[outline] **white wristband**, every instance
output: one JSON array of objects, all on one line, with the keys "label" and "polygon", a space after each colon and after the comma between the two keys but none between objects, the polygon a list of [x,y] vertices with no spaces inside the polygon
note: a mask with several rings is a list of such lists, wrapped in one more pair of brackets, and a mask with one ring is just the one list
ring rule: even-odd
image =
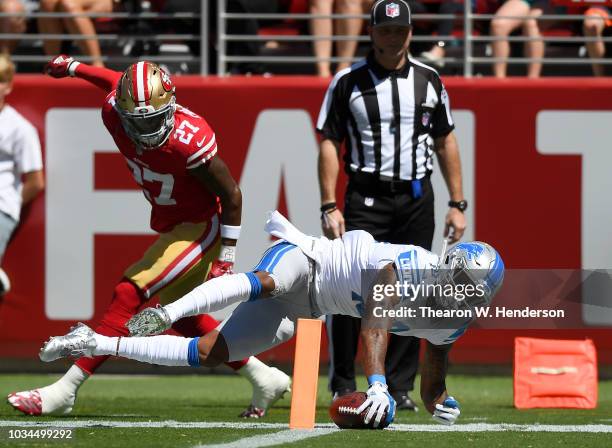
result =
[{"label": "white wristband", "polygon": [[225,238],[229,239],[238,240],[240,236],[241,226],[234,226],[221,224],[220,229],[221,238]]},{"label": "white wristband", "polygon": [[231,263],[235,263],[236,248],[235,246],[231,246],[221,245],[221,246],[218,258],[219,261]]},{"label": "white wristband", "polygon": [[69,63],[67,71],[69,75],[69,76],[74,77],[75,75],[76,69],[80,64],[81,63],[77,61],[73,61]]}]

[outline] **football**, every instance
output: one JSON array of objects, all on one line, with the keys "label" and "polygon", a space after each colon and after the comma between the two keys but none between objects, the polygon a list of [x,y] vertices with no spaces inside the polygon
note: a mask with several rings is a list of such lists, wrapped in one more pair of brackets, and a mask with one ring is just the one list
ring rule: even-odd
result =
[{"label": "football", "polygon": [[335,424],[340,428],[345,429],[382,429],[388,425],[385,422],[387,414],[386,411],[381,422],[377,428],[374,427],[374,417],[366,426],[364,419],[367,414],[367,409],[358,415],[357,409],[364,403],[367,397],[366,393],[362,392],[354,392],[335,399],[330,406],[329,411],[330,417]]}]

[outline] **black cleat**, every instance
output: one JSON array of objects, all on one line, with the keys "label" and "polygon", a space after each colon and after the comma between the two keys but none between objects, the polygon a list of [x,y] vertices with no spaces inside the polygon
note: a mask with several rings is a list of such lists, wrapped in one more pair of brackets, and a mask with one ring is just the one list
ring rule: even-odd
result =
[{"label": "black cleat", "polygon": [[333,396],[332,401],[338,398],[352,393],[356,391],[355,390],[346,388],[348,389],[343,389],[336,391],[333,392]]},{"label": "black cleat", "polygon": [[417,412],[418,408],[416,404],[409,395],[408,393],[395,393],[391,394],[396,402],[396,410],[404,410],[408,411]]}]

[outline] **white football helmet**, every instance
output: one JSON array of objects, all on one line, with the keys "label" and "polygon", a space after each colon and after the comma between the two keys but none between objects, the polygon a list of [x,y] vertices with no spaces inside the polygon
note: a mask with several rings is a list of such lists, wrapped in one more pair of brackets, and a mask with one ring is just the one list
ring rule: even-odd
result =
[{"label": "white football helmet", "polygon": [[443,254],[439,268],[437,283],[444,285],[449,284],[454,286],[461,285],[474,285],[485,292],[481,295],[471,295],[465,298],[468,307],[489,305],[503,283],[505,266],[499,253],[489,244],[482,242],[465,242],[458,244]]},{"label": "white football helmet", "polygon": [[175,100],[175,88],[168,74],[159,66],[151,62],[143,61],[131,65],[123,74],[117,87],[116,98],[116,108],[119,113],[124,130],[133,142],[142,149],[151,149],[163,145],[168,138],[174,126]]}]

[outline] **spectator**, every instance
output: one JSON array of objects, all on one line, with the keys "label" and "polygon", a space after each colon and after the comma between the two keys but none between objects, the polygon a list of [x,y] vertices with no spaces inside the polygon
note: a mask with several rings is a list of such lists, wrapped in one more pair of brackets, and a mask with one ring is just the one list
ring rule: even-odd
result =
[{"label": "spectator", "polygon": [[[71,17],[56,18],[42,17],[38,20],[39,32],[45,34],[67,34],[95,36],[96,32],[92,18],[81,15],[85,13],[111,13],[115,4],[119,4],[119,0],[41,0],[40,5],[41,12],[71,13],[75,15]],[[77,41],[82,53],[90,57],[91,65],[104,67],[101,54],[100,45],[96,37]],[[61,53],[61,40],[53,39],[44,39],[44,50],[47,55],[55,55]]]},{"label": "spectator", "polygon": [[[612,26],[612,20],[610,17],[610,9],[603,6],[595,6],[590,8],[584,13],[585,17],[583,24],[583,31],[585,36],[598,38],[593,42],[587,42],[586,47],[590,58],[599,59],[605,57],[605,44],[602,39],[604,28]],[[604,65],[597,63],[593,63],[592,68],[595,76],[604,76],[605,72]]]},{"label": "spectator", "polygon": [[[539,3],[534,3],[524,0],[507,0],[497,11],[491,25],[492,36],[503,39],[492,41],[493,57],[502,59],[504,60],[494,62],[493,67],[494,76],[500,78],[506,77],[507,73],[507,64],[506,60],[510,54],[510,44],[506,38],[517,28],[522,27],[523,35],[530,38],[539,38],[540,34],[537,19],[543,12],[544,7]],[[543,41],[538,39],[525,42],[525,57],[541,59],[544,55],[544,45]],[[530,62],[528,68],[527,76],[531,78],[536,78],[540,76],[542,66],[540,62]]]},{"label": "spectator", "polygon": [[[283,6],[279,0],[228,0],[227,5],[227,12],[232,13],[248,14],[277,13],[283,11]],[[227,20],[226,25],[226,30],[227,34],[236,35],[257,35],[262,24],[262,20],[249,18],[240,20]],[[261,56],[261,42],[253,41],[231,41],[227,43],[227,53],[231,56],[256,57]],[[265,74],[266,70],[263,63],[256,61],[247,61],[230,64],[230,73],[235,74]]]},{"label": "spectator", "polygon": [[[24,16],[14,17],[6,17],[0,18],[0,35],[5,34],[23,34],[26,30],[26,24],[25,15]],[[20,0],[2,0],[0,3],[0,13],[7,14],[16,14],[20,13],[25,14],[25,9],[23,2]],[[11,53],[17,45],[17,41],[0,38],[0,53]]]},{"label": "spectator", "polygon": [[[0,170],[0,262],[10,238],[19,221],[21,207],[32,201],[44,188],[44,180],[42,168],[42,160],[40,144],[37,132],[33,125],[29,122],[11,106],[5,103],[5,99],[12,89],[12,81],[15,70],[14,66],[7,54],[0,54],[0,157],[1,163]],[[10,288],[10,282],[5,272],[0,268],[0,294],[6,293]]]},{"label": "spectator", "polygon": [[[364,21],[360,18],[352,18],[350,19],[338,19],[335,26],[336,30],[335,34],[339,36],[344,36],[353,37],[353,40],[336,41],[336,53],[338,58],[352,58],[356,51],[358,43],[357,38],[361,33]],[[362,0],[340,0],[335,2],[331,0],[310,0],[310,14],[331,15],[336,4],[336,14],[358,15],[363,14],[363,9]],[[319,40],[313,42],[314,52],[316,57],[322,59],[316,62],[318,76],[327,77],[331,76],[331,65],[328,59],[332,54],[332,44],[331,40]],[[311,34],[318,37],[325,36],[333,36],[332,18],[325,19],[311,19]],[[352,65],[350,61],[340,61],[336,67],[336,72]]]},{"label": "spectator", "polygon": [[[445,48],[446,44],[445,40],[440,40],[428,50],[423,52],[419,55],[425,60],[425,62],[440,68],[444,67],[444,58],[446,54]],[[439,6],[438,13],[442,15],[457,15],[463,11],[463,5],[453,0],[442,0]],[[436,22],[436,32],[438,36],[450,36],[452,33],[454,25],[454,19],[443,19]],[[412,10],[416,13],[421,13],[414,9]]]}]

